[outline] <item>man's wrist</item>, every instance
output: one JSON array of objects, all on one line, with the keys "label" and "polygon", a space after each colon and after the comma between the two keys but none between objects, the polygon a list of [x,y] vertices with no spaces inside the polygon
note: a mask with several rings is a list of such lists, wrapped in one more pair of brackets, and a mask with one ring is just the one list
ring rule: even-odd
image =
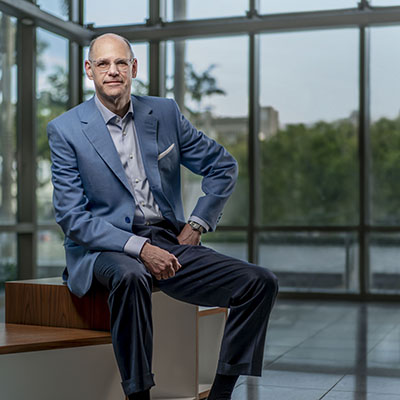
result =
[{"label": "man's wrist", "polygon": [[192,221],[197,223],[201,225],[204,229],[204,233],[205,233],[209,232],[210,228],[210,227],[207,222],[206,222],[201,218],[197,216],[192,214],[188,219],[188,221]]},{"label": "man's wrist", "polygon": [[188,223],[192,229],[193,230],[199,232],[201,234],[205,233],[206,231],[206,229],[199,223],[192,220],[189,220]]},{"label": "man's wrist", "polygon": [[150,242],[151,241],[147,238],[134,235],[127,241],[127,242],[124,247],[124,252],[132,257],[140,257],[141,252],[143,247],[145,244]]}]

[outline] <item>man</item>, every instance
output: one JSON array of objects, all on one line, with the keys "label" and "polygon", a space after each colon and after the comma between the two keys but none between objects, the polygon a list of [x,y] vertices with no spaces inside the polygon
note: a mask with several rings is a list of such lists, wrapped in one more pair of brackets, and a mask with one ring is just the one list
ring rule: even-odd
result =
[{"label": "man", "polygon": [[[277,280],[267,269],[225,256],[200,245],[201,233],[215,229],[225,203],[233,190],[237,175],[237,163],[224,148],[194,128],[181,113],[173,100],[150,97],[130,96],[131,80],[136,77],[137,63],[128,41],[116,34],[105,34],[92,41],[85,67],[87,77],[95,83],[95,97],[65,113],[48,124],[48,134],[52,157],[52,168],[56,217],[65,234],[67,269],[64,275],[71,291],[82,297],[95,280],[109,289],[112,341],[125,392],[129,399],[150,399],[149,391],[154,384],[151,368],[152,350],[151,296],[153,284],[172,297],[195,304],[230,308],[222,343],[218,368],[209,399],[229,399],[239,375],[261,375],[263,351],[268,318],[277,293]],[[180,189],[180,163],[203,177],[202,188],[206,196],[200,197],[187,224],[184,220]]]}]

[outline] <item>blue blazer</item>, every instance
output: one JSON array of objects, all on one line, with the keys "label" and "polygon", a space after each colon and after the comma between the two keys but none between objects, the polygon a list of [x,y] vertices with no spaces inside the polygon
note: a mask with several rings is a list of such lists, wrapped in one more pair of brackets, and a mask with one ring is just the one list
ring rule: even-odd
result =
[{"label": "blue blazer", "polygon": [[[132,223],[134,223],[135,201],[118,154],[100,112],[92,98],[55,119],[49,123],[47,129],[51,152],[52,166],[53,198],[56,220],[65,234],[66,268],[67,283],[71,291],[78,296],[83,296],[91,286],[94,262],[101,251],[113,251],[122,252],[127,241],[132,235]],[[174,222],[184,221],[181,193],[180,164],[184,165],[195,173],[203,176],[202,189],[205,195],[199,198],[192,213],[208,223],[212,230],[216,227],[227,199],[233,191],[237,176],[237,164],[233,157],[220,145],[193,127],[181,113],[173,99],[132,96],[135,124],[145,171],[154,197],[164,217]],[[165,156],[159,157],[164,152]]]}]

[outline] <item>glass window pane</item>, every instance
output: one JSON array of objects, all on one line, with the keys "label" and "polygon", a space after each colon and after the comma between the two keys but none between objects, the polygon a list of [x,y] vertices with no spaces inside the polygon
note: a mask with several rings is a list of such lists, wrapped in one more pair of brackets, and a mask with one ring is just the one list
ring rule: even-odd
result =
[{"label": "glass window pane", "polygon": [[[167,91],[169,95],[174,97],[184,114],[192,123],[197,128],[226,147],[239,163],[239,179],[234,193],[225,207],[223,216],[220,223],[227,225],[246,225],[248,220],[248,181],[247,164],[248,154],[247,150],[248,126],[248,41],[246,37],[191,40],[185,41],[169,42],[167,48]],[[186,215],[189,216],[199,197],[203,195],[200,184],[201,178],[184,169],[183,196]],[[239,61],[237,54],[241,55]]]},{"label": "glass window pane", "polygon": [[259,241],[259,264],[272,270],[278,276],[280,288],[292,291],[315,291],[352,292],[358,290],[358,246],[356,233],[336,233],[314,232],[295,233],[291,232],[278,232],[276,233],[261,233]]},{"label": "glass window pane", "polygon": [[132,85],[132,94],[139,95],[147,95],[149,90],[149,72],[148,68],[149,50],[149,43],[136,43],[132,44],[132,48],[136,57],[138,61],[138,68],[137,77],[133,80]]},{"label": "glass window pane", "polygon": [[359,0],[301,0],[303,1],[295,0],[261,0],[260,9],[260,14],[283,13],[328,10],[335,9],[356,8]]},{"label": "glass window pane", "polygon": [[2,293],[4,290],[4,282],[17,279],[17,266],[16,257],[17,239],[16,234],[12,233],[0,232],[0,298]]},{"label": "glass window pane", "polygon": [[383,28],[371,28],[371,125],[370,129],[371,155],[371,220],[372,224],[395,225],[400,224],[400,192],[399,188],[400,170],[400,115],[399,111],[400,97],[400,82],[398,78],[398,72],[400,68],[400,55],[396,49],[395,43],[400,40],[400,27],[387,27]]},{"label": "glass window pane", "polygon": [[38,271],[37,276],[40,278],[61,276],[66,264],[64,247],[63,246],[64,235],[59,227],[51,230],[39,230],[37,234],[37,248],[38,260],[37,258]]},{"label": "glass window pane", "polygon": [[16,81],[17,69],[15,57],[16,47],[16,19],[10,17],[3,13],[0,13],[0,100],[0,209],[0,223],[13,223],[16,219],[17,172],[16,161],[16,116],[17,88]]},{"label": "glass window pane", "polygon": [[358,30],[337,30],[263,35],[261,39],[261,116],[259,137],[261,168],[261,205],[262,225],[345,225],[358,223],[358,156],[357,141],[358,117]]},{"label": "glass window pane", "polygon": [[202,244],[207,247],[209,247],[220,253],[239,259],[243,260],[248,261],[247,248],[247,237],[246,233],[240,232],[213,232],[215,233],[206,234],[202,236]]},{"label": "glass window pane", "polygon": [[144,23],[148,16],[148,0],[114,0],[112,3],[108,0],[84,0],[84,24],[93,24],[97,26],[126,25],[140,23]]},{"label": "glass window pane", "polygon": [[42,10],[54,15],[55,16],[65,20],[69,20],[69,14],[70,10],[71,0],[36,0],[36,3]]},{"label": "glass window pane", "polygon": [[[220,0],[216,1],[212,0],[204,0],[200,1],[196,0],[167,0],[167,21],[190,19],[196,19],[217,18],[235,16],[244,16],[248,8],[248,0]],[[175,3],[175,9],[173,8]]]},{"label": "glass window pane", "polygon": [[370,5],[375,6],[400,6],[400,0],[369,0]]},{"label": "glass window pane", "polygon": [[393,293],[400,294],[400,234],[379,233],[375,233],[370,236],[369,242],[370,258],[370,290],[373,292],[388,293]]},{"label": "glass window pane", "polygon": [[36,192],[37,198],[37,214],[39,222],[54,222],[52,202],[52,195],[50,151],[49,149],[46,130],[47,123],[67,110],[69,97],[68,90],[68,40],[39,28],[37,31],[37,88],[36,90],[37,98],[37,188]]},{"label": "glass window pane", "polygon": [[[149,88],[148,60],[149,56],[149,43],[132,43],[132,48],[136,57],[138,61],[138,71],[137,76],[132,82],[132,94],[139,95],[147,95]],[[88,79],[85,72],[84,67],[82,67],[83,69],[84,78],[83,82],[84,88],[84,99],[87,100],[91,98],[94,94],[94,89],[93,82]],[[88,50],[89,46],[84,48],[85,59],[88,59]]]},{"label": "glass window pane", "polygon": [[4,309],[5,305],[4,286],[4,282],[17,279],[17,262],[16,257],[17,239],[16,234],[10,233],[0,232],[0,323],[4,322],[5,316],[5,311]]}]

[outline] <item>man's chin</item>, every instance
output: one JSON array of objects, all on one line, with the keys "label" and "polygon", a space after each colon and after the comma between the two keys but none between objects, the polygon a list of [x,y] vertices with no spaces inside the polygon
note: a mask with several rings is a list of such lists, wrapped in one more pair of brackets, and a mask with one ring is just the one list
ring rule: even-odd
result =
[{"label": "man's chin", "polygon": [[129,99],[130,97],[130,93],[127,97],[126,94],[122,91],[118,90],[113,91],[109,90],[105,92],[103,92],[103,95],[109,102],[116,103],[120,101],[126,97]]},{"label": "man's chin", "polygon": [[117,86],[113,87],[111,87],[111,86],[106,88],[105,93],[111,96],[122,95],[123,93],[122,88]]}]

